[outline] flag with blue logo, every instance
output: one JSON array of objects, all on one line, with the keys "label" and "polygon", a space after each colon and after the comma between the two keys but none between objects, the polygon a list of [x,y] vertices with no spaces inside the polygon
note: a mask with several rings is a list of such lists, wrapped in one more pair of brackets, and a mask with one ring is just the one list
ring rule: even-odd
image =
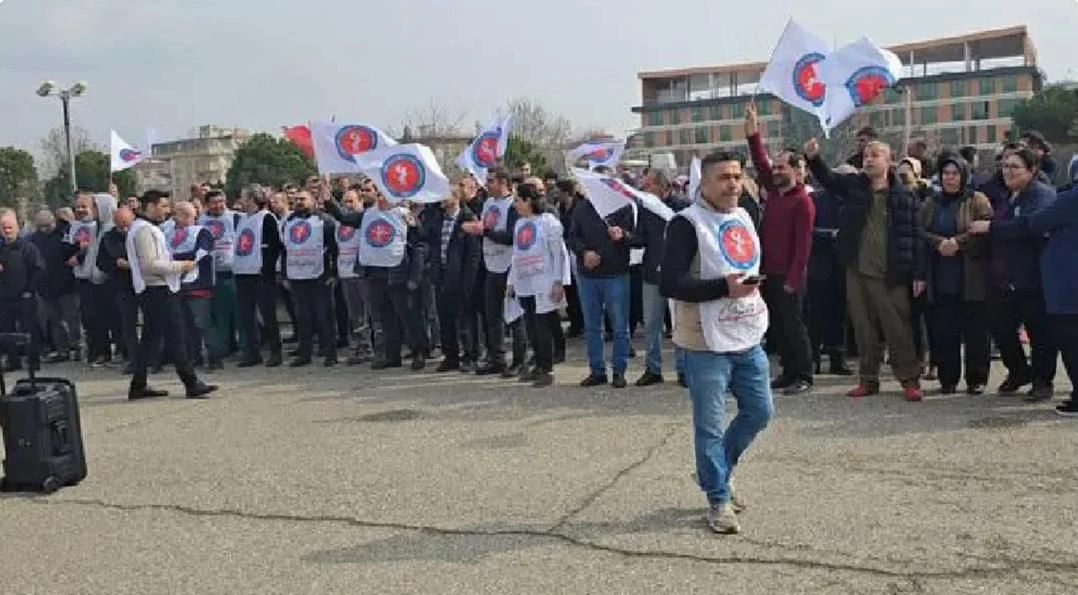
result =
[{"label": "flag with blue logo", "polygon": [[114,131],[111,131],[110,146],[110,171],[113,172],[123,171],[132,167],[144,159],[144,154],[125,141]]},{"label": "flag with blue logo", "polygon": [[827,88],[826,98],[821,123],[825,132],[829,132],[851,116],[856,110],[871,103],[886,89],[895,85],[902,76],[902,62],[893,52],[879,47],[867,37],[862,38],[833,52],[817,66],[817,73]]},{"label": "flag with blue logo", "polygon": [[456,164],[463,170],[472,174],[480,184],[485,184],[488,171],[497,166],[499,159],[503,157],[507,149],[511,127],[511,115],[499,116],[486,128],[478,135],[456,160]]},{"label": "flag with blue logo", "polygon": [[390,146],[358,156],[356,164],[363,173],[372,179],[382,194],[389,202],[394,204],[406,201],[423,204],[440,202],[450,197],[452,185],[441,169],[434,154],[429,147],[419,144],[406,144]]},{"label": "flag with blue logo", "polygon": [[311,143],[314,149],[316,164],[320,174],[351,174],[357,172],[357,164],[363,160],[357,156],[377,151],[383,148],[397,145],[396,141],[376,127],[360,122],[344,123],[328,122],[312,122],[310,126]]}]

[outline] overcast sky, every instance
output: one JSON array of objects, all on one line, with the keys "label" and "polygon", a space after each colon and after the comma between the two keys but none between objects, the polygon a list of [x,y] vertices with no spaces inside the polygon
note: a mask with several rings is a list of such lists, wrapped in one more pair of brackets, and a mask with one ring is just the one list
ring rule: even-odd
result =
[{"label": "overcast sky", "polygon": [[73,102],[73,120],[104,145],[111,127],[137,146],[143,144],[146,127],[155,127],[161,140],[179,137],[196,125],[209,123],[263,130],[333,115],[395,126],[409,109],[435,101],[451,110],[467,110],[469,122],[488,119],[507,98],[525,95],[539,99],[547,108],[569,117],[578,129],[602,127],[618,135],[639,123],[628,110],[639,102],[637,71],[767,59],[789,15],[824,38],[846,43],[865,33],[883,45],[1027,23],[1050,79],[1066,78],[1068,69],[1078,69],[1078,4],[1072,0],[979,0],[960,10],[961,3],[918,0],[879,2],[856,0],[769,0],[731,8],[738,0],[551,0],[525,3],[512,0],[300,0],[0,0],[0,114],[0,145],[12,144],[36,151],[37,140],[60,122],[59,101],[36,98],[33,92],[42,80],[89,82],[89,94]]}]

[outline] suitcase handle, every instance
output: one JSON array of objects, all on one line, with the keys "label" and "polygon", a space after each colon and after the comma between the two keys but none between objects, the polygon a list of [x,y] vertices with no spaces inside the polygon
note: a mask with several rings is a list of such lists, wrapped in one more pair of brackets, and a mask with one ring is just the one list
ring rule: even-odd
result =
[{"label": "suitcase handle", "polygon": [[71,435],[66,420],[64,421],[59,421],[51,425],[50,429],[53,437],[52,443],[54,447],[54,455],[64,455],[72,452]]}]

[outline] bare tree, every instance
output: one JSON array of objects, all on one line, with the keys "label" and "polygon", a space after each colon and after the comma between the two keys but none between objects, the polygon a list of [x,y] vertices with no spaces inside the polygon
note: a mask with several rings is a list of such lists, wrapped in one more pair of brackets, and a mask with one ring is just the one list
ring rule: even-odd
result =
[{"label": "bare tree", "polygon": [[438,103],[435,99],[431,98],[428,104],[421,108],[413,108],[406,113],[401,123],[401,130],[391,130],[386,132],[393,136],[399,138],[409,135],[413,138],[462,136],[471,134],[464,125],[467,115],[467,110],[452,110]]},{"label": "bare tree", "polygon": [[532,143],[541,149],[548,149],[565,145],[572,137],[572,124],[568,118],[550,112],[534,99],[521,97],[509,100],[504,110],[512,116],[512,134]]},{"label": "bare tree", "polygon": [[[67,163],[67,146],[63,128],[58,127],[53,129],[43,138],[39,142],[41,154],[39,173],[42,179],[48,179],[57,174]],[[86,150],[101,150],[101,148],[92,141],[88,132],[82,128],[73,125],[71,132],[73,152],[76,156]]]}]

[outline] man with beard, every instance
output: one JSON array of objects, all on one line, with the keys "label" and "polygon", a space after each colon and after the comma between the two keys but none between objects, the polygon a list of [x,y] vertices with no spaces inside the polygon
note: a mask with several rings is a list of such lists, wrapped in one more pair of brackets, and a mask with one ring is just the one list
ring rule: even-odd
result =
[{"label": "man with beard", "polygon": [[[266,367],[276,367],[282,364],[282,345],[276,311],[278,288],[276,277],[282,250],[279,222],[275,214],[269,210],[269,199],[263,187],[255,185],[241,189],[240,202],[249,215],[241,221],[238,229],[233,267],[236,282],[239,322],[245,340],[243,344],[243,358],[236,367],[247,368],[261,364],[263,360],[261,350],[263,343],[269,347],[270,356],[266,363]],[[256,321],[259,316],[262,322],[261,334]]]},{"label": "man with beard", "polygon": [[295,209],[286,221],[284,229],[284,257],[282,267],[282,274],[289,284],[295,301],[299,342],[296,356],[290,363],[291,368],[311,365],[313,353],[313,334],[317,332],[325,367],[331,367],[337,364],[337,350],[330,305],[332,287],[336,282],[337,248],[334,222],[325,215],[314,210],[315,200],[309,191],[301,191],[296,194]]}]

